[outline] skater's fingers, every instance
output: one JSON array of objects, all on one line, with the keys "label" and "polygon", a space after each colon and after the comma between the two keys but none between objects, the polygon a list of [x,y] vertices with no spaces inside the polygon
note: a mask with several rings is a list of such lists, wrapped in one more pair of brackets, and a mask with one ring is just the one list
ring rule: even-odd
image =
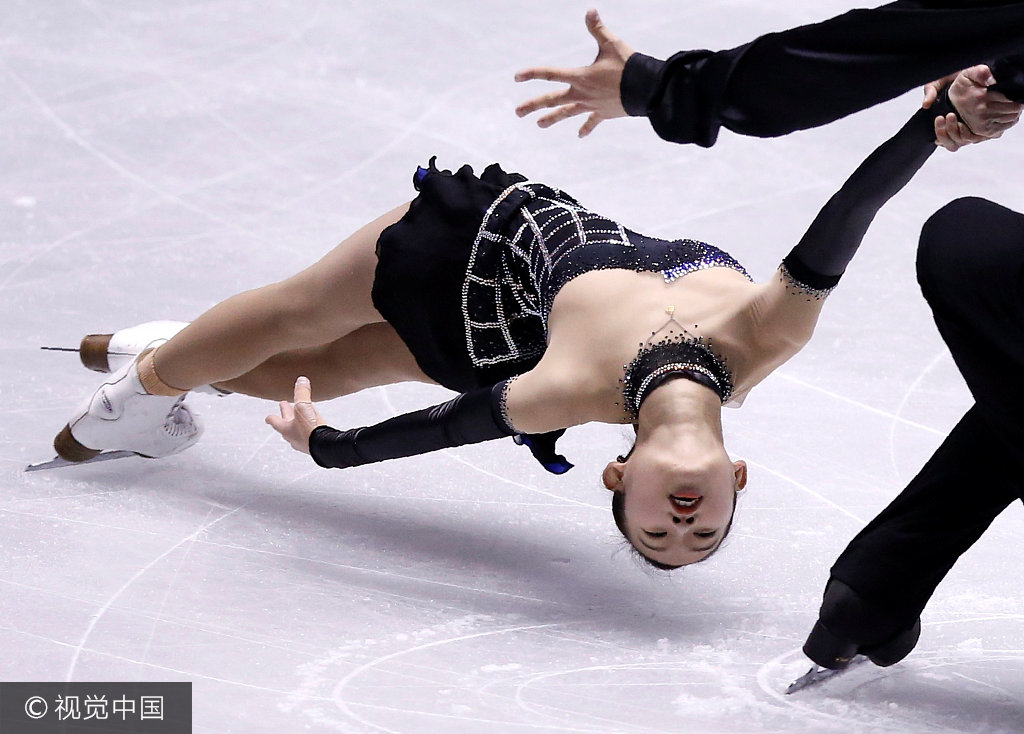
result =
[{"label": "skater's fingers", "polygon": [[947,129],[950,133],[950,135],[960,146],[987,141],[989,136],[975,133],[970,127],[958,119],[954,113],[950,113],[947,117]]},{"label": "skater's fingers", "polygon": [[561,121],[577,115],[584,114],[590,111],[586,106],[580,103],[575,103],[562,106],[555,111],[540,118],[537,122],[538,126],[542,128],[547,128]]},{"label": "skater's fingers", "polygon": [[934,126],[936,137],[936,145],[954,153],[960,146],[953,140],[952,140],[947,129],[946,118],[941,116],[937,116],[934,122]]},{"label": "skater's fingers", "polygon": [[1024,105],[1013,101],[1000,92],[990,90],[986,92],[986,101],[989,109],[1005,113],[1007,112],[1020,111]]},{"label": "skater's fingers", "polygon": [[1021,114],[1020,110],[1010,110],[1004,112],[998,111],[993,111],[988,118],[992,126],[996,126],[1009,127],[1019,121]]},{"label": "skater's fingers", "polygon": [[291,421],[294,419],[294,412],[293,405],[287,401],[279,401],[279,408],[282,420]]},{"label": "skater's fingers", "polygon": [[576,68],[541,66],[517,71],[513,79],[517,82],[521,82],[537,80],[571,84],[577,78],[580,70]]},{"label": "skater's fingers", "polygon": [[516,108],[516,112],[517,116],[522,117],[541,109],[555,107],[565,103],[571,102],[573,97],[573,91],[571,87],[570,88],[549,93],[544,94],[527,101]]},{"label": "skater's fingers", "polygon": [[296,421],[301,421],[305,424],[304,427],[310,431],[322,422],[321,417],[310,402],[302,402],[295,405]]},{"label": "skater's fingers", "polygon": [[581,138],[585,137],[590,134],[603,119],[597,112],[593,112],[584,123],[579,130],[578,135]]},{"label": "skater's fingers", "polygon": [[953,81],[957,76],[959,72],[955,72],[929,83],[924,88],[924,99],[921,106],[925,109],[930,108],[937,98],[939,91]]},{"label": "skater's fingers", "polygon": [[936,143],[949,151],[954,152],[967,145],[974,143],[983,142],[986,138],[976,134],[966,125],[958,120],[953,112],[944,117],[938,117],[935,122]]},{"label": "skater's fingers", "polygon": [[589,9],[585,16],[585,24],[589,32],[599,45],[610,42],[614,42],[619,39],[605,26],[596,9]]},{"label": "skater's fingers", "polygon": [[267,416],[266,417],[265,422],[275,430],[283,435],[288,425],[288,421],[278,416],[272,414]]},{"label": "skater's fingers", "polygon": [[268,415],[264,421],[281,435],[290,446],[296,450],[309,454],[309,434],[312,429],[304,430],[298,426],[296,421],[292,419],[287,419],[274,415]]},{"label": "skater's fingers", "polygon": [[928,84],[924,89],[924,98],[921,106],[925,109],[930,108],[937,98],[938,90],[934,84]]},{"label": "skater's fingers", "polygon": [[972,83],[978,86],[987,87],[991,86],[997,82],[991,72],[990,68],[986,65],[982,64],[966,69],[961,74]]},{"label": "skater's fingers", "polygon": [[297,377],[294,389],[294,397],[293,402],[297,404],[300,403],[312,403],[311,388],[311,384],[308,378],[304,376]]}]

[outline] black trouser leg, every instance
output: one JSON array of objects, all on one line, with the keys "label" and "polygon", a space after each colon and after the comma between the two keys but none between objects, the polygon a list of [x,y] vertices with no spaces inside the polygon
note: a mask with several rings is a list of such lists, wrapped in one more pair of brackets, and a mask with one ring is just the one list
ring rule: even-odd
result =
[{"label": "black trouser leg", "polygon": [[1020,494],[1021,486],[990,428],[976,405],[965,415],[924,467],[896,499],[877,516],[854,538],[832,567],[831,576],[847,584],[880,609],[885,609],[893,627],[906,628],[918,617],[937,586],[959,558],[984,532],[996,516]]},{"label": "black trouser leg", "polygon": [[983,416],[1008,456],[1024,466],[1024,293],[1024,215],[983,199],[965,198],[950,203],[930,218],[923,228],[918,256],[918,278],[937,325],[972,393]]},{"label": "black trouser leg", "polygon": [[[957,200],[936,213],[923,228],[918,258],[918,277],[939,328],[977,401],[906,489],[851,542],[832,568],[832,577],[846,584],[879,614],[869,619],[831,614],[842,619],[830,631],[859,643],[867,635],[876,641],[908,627],[921,612],[935,589],[960,556],[982,535],[995,517],[1016,498],[1024,496],[1024,220],[1023,215],[979,198]],[[874,629],[879,623],[890,629]]]}]

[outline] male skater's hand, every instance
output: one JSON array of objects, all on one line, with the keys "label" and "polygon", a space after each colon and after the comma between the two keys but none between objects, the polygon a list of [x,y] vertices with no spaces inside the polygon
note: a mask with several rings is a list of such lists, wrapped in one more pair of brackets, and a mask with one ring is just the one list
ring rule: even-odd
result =
[{"label": "male skater's hand", "polygon": [[517,82],[539,79],[568,84],[568,89],[548,93],[529,100],[516,107],[516,114],[521,117],[544,108],[558,108],[538,119],[537,124],[543,129],[571,117],[586,113],[590,114],[579,130],[579,137],[584,137],[592,132],[601,121],[627,115],[620,98],[620,86],[625,63],[634,52],[632,48],[608,30],[601,20],[597,10],[591,8],[586,15],[586,27],[598,44],[598,53],[593,63],[586,67],[573,68],[535,67],[520,71],[514,76]]},{"label": "male skater's hand", "polygon": [[966,145],[998,138],[1008,129],[1016,124],[1019,120],[1023,106],[1010,100],[1002,94],[988,90],[996,81],[987,65],[978,65],[936,81],[926,86],[923,107],[929,108],[944,84],[950,81],[949,98],[960,114],[960,119],[953,113],[935,119],[936,143],[947,150],[955,151]]},{"label": "male skater's hand", "polygon": [[276,431],[295,449],[309,455],[309,437],[315,427],[322,424],[323,420],[312,404],[310,381],[305,377],[299,377],[295,383],[294,392],[294,402],[280,401],[280,417],[273,415],[267,416],[266,421]]}]

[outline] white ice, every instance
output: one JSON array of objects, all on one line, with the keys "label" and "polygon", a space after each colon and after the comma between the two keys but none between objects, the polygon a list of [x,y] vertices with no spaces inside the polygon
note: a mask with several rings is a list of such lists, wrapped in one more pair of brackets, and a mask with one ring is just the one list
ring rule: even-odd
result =
[{"label": "white ice", "polygon": [[[594,425],[570,432],[563,449],[579,466],[564,478],[548,476],[511,440],[347,471],[320,471],[262,424],[274,405],[247,398],[192,397],[209,428],[198,447],[165,461],[127,460],[26,475],[24,465],[51,457],[50,440],[98,379],[69,354],[39,351],[40,346],[76,346],[81,336],[160,318],[190,319],[227,295],[291,274],[372,217],[412,196],[411,172],[434,154],[444,168],[495,161],[556,185],[640,232],[705,239],[731,251],[760,279],[767,277],[847,172],[919,105],[918,91],[825,128],[772,141],[725,134],[711,150],[665,144],[640,120],[609,122],[581,142],[571,122],[546,131],[514,116],[513,105],[545,87],[512,83],[514,70],[536,63],[583,65],[594,57],[577,2],[186,0],[160,3],[89,0],[7,0],[0,16],[0,472],[0,680],[192,680],[195,732],[1018,732],[1024,730],[1024,614],[1021,607],[1024,517],[1015,503],[945,580],[925,614],[917,651],[893,669],[866,666],[804,695],[782,696],[785,685],[809,666],[798,649],[813,623],[830,564],[851,537],[904,486],[971,402],[915,285],[915,237],[925,216],[953,197],[972,194],[1024,208],[1024,132],[953,155],[942,152],[878,218],[854,266],[826,307],[815,341],[727,416],[727,446],[752,469],[728,546],[713,561],[666,577],[641,570],[616,539],[598,469],[629,442],[624,429]],[[726,48],[768,31],[825,18],[854,6],[850,0],[604,1],[605,22],[639,49],[663,57],[683,47]],[[321,406],[335,424],[365,423],[444,399],[442,389],[400,384]]]}]

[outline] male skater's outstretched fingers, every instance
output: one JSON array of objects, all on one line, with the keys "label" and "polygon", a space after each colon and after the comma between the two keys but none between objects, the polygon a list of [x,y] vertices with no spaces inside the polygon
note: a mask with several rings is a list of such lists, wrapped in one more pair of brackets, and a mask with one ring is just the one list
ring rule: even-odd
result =
[{"label": "male skater's outstretched fingers", "polygon": [[521,117],[541,109],[556,108],[554,112],[545,115],[538,119],[538,125],[543,128],[577,115],[591,113],[578,132],[580,137],[586,136],[603,120],[626,116],[620,94],[620,86],[625,63],[633,53],[633,49],[607,29],[596,10],[591,8],[586,15],[587,29],[598,44],[598,53],[593,63],[586,67],[573,68],[535,67],[517,72],[515,81],[542,80],[568,84],[569,88],[538,96],[516,107],[516,114]]},{"label": "male skater's outstretched fingers", "polygon": [[963,120],[973,133],[984,138],[996,138],[1018,122],[1021,114],[1022,105],[1015,103],[1000,93],[988,90],[996,81],[987,65],[979,65],[964,70],[954,79],[949,88],[949,98],[959,112]]},{"label": "male skater's outstretched fingers", "polygon": [[273,415],[267,416],[266,422],[280,434],[294,449],[309,454],[309,437],[315,427],[323,423],[322,418],[313,406],[311,396],[311,385],[307,377],[299,377],[295,384],[293,402],[280,401],[280,417]]}]

